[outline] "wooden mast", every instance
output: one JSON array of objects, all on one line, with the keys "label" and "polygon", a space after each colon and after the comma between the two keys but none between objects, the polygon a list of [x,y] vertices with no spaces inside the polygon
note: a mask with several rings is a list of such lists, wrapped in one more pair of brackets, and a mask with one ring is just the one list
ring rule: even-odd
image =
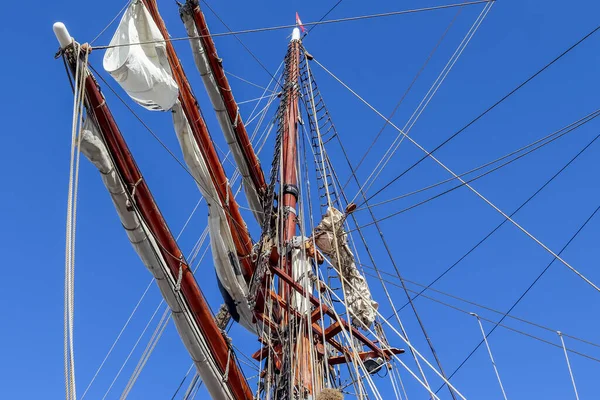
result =
[{"label": "wooden mast", "polygon": [[199,0],[187,0],[185,6],[191,9],[194,22],[200,40],[204,49],[213,75],[216,81],[219,92],[223,99],[224,104],[239,145],[242,151],[246,164],[249,168],[250,176],[257,191],[264,194],[267,188],[263,172],[258,159],[254,151],[244,124],[239,114],[239,107],[235,100],[220,59],[219,59],[215,45],[207,25],[204,15],[199,6]]},{"label": "wooden mast", "polygon": [[[229,347],[216,323],[196,281],[192,272],[167,225],[120,131],[94,77],[89,73],[85,80],[85,92],[86,108],[90,117],[94,118],[117,170],[125,186],[130,193],[131,198],[148,229],[159,245],[161,254],[168,266],[172,278],[176,281],[181,273],[180,291],[192,314],[195,324],[202,334],[226,384],[231,390],[236,400],[251,400],[253,396],[246,380],[235,360],[229,353]],[[79,60],[79,55],[73,54],[67,57],[73,73],[76,64]]]},{"label": "wooden mast", "polygon": [[[219,195],[219,200],[224,208],[227,220],[246,281],[249,282],[255,269],[255,264],[251,261],[252,242],[244,221],[240,213],[238,205],[229,185],[228,180],[213,143],[186,76],[171,42],[167,40],[166,45],[167,53],[173,76],[179,87],[179,97],[184,113],[187,118],[195,140],[205,160],[210,173],[211,179]],[[165,39],[170,37],[165,24],[161,17],[155,0],[142,0]]]},{"label": "wooden mast", "polygon": [[[299,65],[301,40],[299,29],[295,27],[289,47],[287,58],[287,78],[284,84],[286,107],[285,123],[282,140],[282,180],[283,188],[281,198],[282,215],[284,215],[283,230],[280,236],[279,249],[290,249],[289,245],[296,234],[297,218],[297,212],[296,208],[299,194],[299,190],[297,178],[297,145],[299,114],[298,106],[299,96]],[[310,359],[311,343],[308,336],[308,326],[303,325],[297,345],[293,343],[288,344],[293,350],[294,346],[298,350],[297,357],[293,358],[292,363],[296,376],[289,378],[294,380],[294,386],[307,392],[300,394],[301,398],[306,394],[311,397],[314,393],[313,379],[317,382],[319,377],[313,376],[314,369]],[[292,304],[291,294],[292,290],[284,281],[280,279],[279,294],[288,304]],[[289,275],[293,276],[291,252],[284,253],[282,269]],[[290,317],[286,316],[284,323]]]}]

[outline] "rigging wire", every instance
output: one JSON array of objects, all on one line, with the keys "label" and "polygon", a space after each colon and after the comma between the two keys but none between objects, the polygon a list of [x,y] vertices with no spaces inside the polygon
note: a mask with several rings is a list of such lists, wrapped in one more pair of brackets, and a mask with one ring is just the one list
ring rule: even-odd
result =
[{"label": "rigging wire", "polygon": [[557,335],[559,336],[564,353],[569,373],[573,387],[576,399],[577,400],[579,400],[579,397],[574,377],[569,359],[567,349],[565,345],[564,339],[560,331],[556,331]]},{"label": "rigging wire", "polygon": [[[515,161],[523,156],[539,149],[550,143],[552,138],[563,133],[567,129],[576,126],[576,128],[580,126],[599,115],[600,115],[600,108],[577,121],[574,122],[556,131],[507,154],[458,175],[462,177],[485,168],[537,145],[534,149],[508,162],[506,162],[497,168],[494,168],[495,171]],[[414,191],[413,191],[376,203],[368,205],[374,207],[386,204],[426,191],[454,180],[456,178],[452,177]],[[366,206],[357,208],[354,212],[366,209]],[[482,174],[476,177],[478,179],[486,175]],[[474,181],[471,178],[469,182]],[[583,121],[588,119],[590,120],[583,122]]]},{"label": "rigging wire", "polygon": [[[519,334],[536,340],[550,345],[557,348],[561,348],[561,346],[538,336],[526,332],[501,323],[502,320],[497,321],[480,316],[482,320],[493,324],[497,327],[501,327]],[[433,297],[424,294],[419,297],[429,300],[467,315],[471,315],[471,311],[466,310]],[[600,359],[590,355],[573,349],[567,348],[567,351],[578,355],[596,362],[600,363]],[[392,285],[398,286],[395,282],[386,281]],[[444,387],[437,388],[436,393]],[[409,289],[410,292],[417,293],[416,291]],[[488,339],[491,332],[487,332]],[[451,374],[448,379],[452,378]],[[482,344],[484,343],[482,339]]]},{"label": "rigging wire", "polygon": [[[590,119],[577,126],[573,127],[557,136],[547,142],[540,145],[487,171],[468,180],[464,183],[460,183],[453,187],[428,198],[396,212],[389,214],[378,219],[375,221],[380,222],[401,214],[427,203],[451,192],[488,175],[522,158],[531,153],[547,145],[571,132],[586,123],[599,116],[600,116],[600,111]],[[356,228],[357,229],[363,228],[374,224],[376,222],[370,222]],[[411,195],[423,190],[421,190],[407,194]],[[511,215],[511,218],[514,214],[514,211]],[[503,221],[506,222],[507,218]],[[455,178],[451,178],[453,181]]]},{"label": "rigging wire", "polygon": [[123,7],[121,9],[107,25],[89,42],[90,47],[116,20],[125,10],[129,5],[132,2],[129,0],[127,0]]},{"label": "rigging wire", "polygon": [[[101,363],[85,390],[81,398],[83,400],[100,372],[117,344],[122,336],[125,330],[128,326],[133,317],[136,313],[140,305],[144,299],[150,288],[154,282],[154,278],[152,278],[135,306],[121,329],[118,334]],[[175,240],[177,241],[186,229],[189,223],[203,199],[202,197],[201,197],[190,214],[188,218],[179,232]]]},{"label": "rigging wire", "polygon": [[[478,197],[506,219],[547,252],[558,259],[565,266],[598,292],[600,292],[600,288],[593,282],[551,249],[521,225],[514,220],[486,197],[470,185],[460,177],[452,170],[429,152],[411,137],[407,135],[394,124],[390,121],[390,125],[400,132],[402,132],[404,137],[408,139],[413,144],[441,167],[460,181],[472,192]],[[365,100],[318,61],[313,59],[316,63],[333,77],[341,84],[379,116],[385,119],[386,117]]]},{"label": "rigging wire", "polygon": [[[314,96],[312,92],[312,76],[310,68],[307,61],[306,68],[308,74],[309,82],[308,86],[311,90],[310,94],[311,104],[313,111],[313,116],[315,119],[314,128],[317,132],[319,139],[320,153],[322,158],[326,155],[323,146],[319,131],[319,127],[314,103]],[[441,363],[430,339],[415,306],[411,302],[411,306],[430,348],[434,356],[442,374],[445,376]],[[401,275],[392,255],[386,240],[381,230],[379,230],[380,237],[388,255],[399,277]],[[415,353],[410,349],[417,366],[425,384],[429,388],[430,386],[426,376]],[[402,322],[398,315],[396,316],[399,326],[404,336],[408,339],[408,334],[404,327]],[[392,299],[384,284],[383,288],[387,298],[394,310],[396,308]],[[324,160],[323,159],[324,185],[328,194],[327,174]],[[367,247],[365,238],[361,235],[364,245]],[[454,400],[456,400],[454,393],[450,390],[451,394]],[[410,302],[410,295],[405,291],[407,297]],[[341,193],[346,201],[347,201],[345,194]],[[341,264],[338,259],[338,264],[341,270]],[[342,280],[342,288],[344,288],[344,280]],[[327,203],[331,205],[330,198]],[[371,211],[371,217],[375,218]],[[373,258],[371,258],[374,265],[375,265]],[[342,272],[340,270],[339,275],[341,276]]]},{"label": "rigging wire", "polygon": [[[525,296],[541,278],[548,270],[552,264],[556,261],[557,257],[554,257],[551,261],[522,294],[509,309],[505,314],[509,314],[520,302]],[[597,213],[600,209],[599,205],[581,226],[563,247],[558,254],[560,254],[566,250],[566,249],[585,227]],[[461,363],[453,372],[449,377],[449,379],[458,372],[463,365],[467,362],[480,346],[481,346],[482,342],[479,342],[478,344]],[[493,328],[488,332],[486,336],[489,337],[500,323],[507,317],[503,316]],[[437,390],[439,391],[443,386],[443,385]]]},{"label": "rigging wire", "polygon": [[[175,398],[182,387],[185,381],[189,375],[192,370],[194,369],[195,365],[193,362],[187,371],[173,395],[171,399],[171,400],[175,400]],[[193,375],[196,376],[196,375],[197,374]]]},{"label": "rigging wire", "polygon": [[[266,67],[260,60],[247,46],[238,36],[235,32],[230,29],[230,28],[224,21],[208,3],[204,0],[202,1],[209,9],[215,16],[225,27],[251,56],[269,76],[279,84],[275,77]],[[212,37],[216,36],[209,33],[209,36]]]},{"label": "rigging wire", "polygon": [[[319,22],[323,21],[326,17],[338,7],[343,0],[338,0],[320,19],[317,21]],[[311,32],[317,25],[312,25],[308,30],[307,34]]]},{"label": "rigging wire", "polygon": [[[562,167],[539,188],[518,207],[510,216],[514,216],[541,192],[564,171],[578,158],[600,137],[599,133]],[[422,290],[417,295],[413,297],[413,300],[422,295],[425,291],[429,289],[443,277],[447,274],[472,253],[488,239],[508,221],[505,219],[493,229],[462,256]],[[398,309],[399,312],[408,305],[408,302]],[[388,320],[394,315],[391,315],[386,319]]]},{"label": "rigging wire", "polygon": [[[459,7],[459,9],[437,42],[420,68],[396,105],[390,114],[388,120],[392,119],[403,102],[410,92],[425,69],[452,27],[463,9]],[[381,136],[388,124],[386,120],[383,125],[357,164],[351,172],[352,176],[356,173],[374,146]],[[351,175],[343,186],[343,188],[347,187],[352,178]]]},{"label": "rigging wire", "polygon": [[[497,378],[500,387],[504,398],[504,400],[508,400],[505,391],[504,387],[501,380],[500,375],[489,344],[482,324],[481,319],[476,313],[469,313],[476,318],[485,342],[486,347]],[[566,355],[566,349],[565,352]]]},{"label": "rigging wire", "polygon": [[[557,331],[554,329],[526,319],[507,314],[498,310],[481,304],[443,291],[432,288],[428,288],[428,290],[442,295],[480,308],[509,318],[549,332],[555,333]],[[561,332],[563,336],[564,336],[595,347],[600,348],[600,344],[595,343],[578,337]],[[404,281],[411,284],[425,289],[428,286],[404,278]],[[397,279],[397,275],[382,271],[381,273]],[[399,286],[394,282],[388,280],[384,281],[395,286]],[[376,278],[378,277],[376,275],[365,272],[366,275]],[[410,293],[421,293],[416,290],[409,289]],[[363,267],[375,270],[370,266],[362,265]],[[401,309],[397,310],[401,312]]]},{"label": "rigging wire", "polygon": [[[368,191],[383,171],[399,148],[402,143],[406,139],[416,123],[444,82],[447,77],[462,55],[473,38],[495,3],[487,3],[478,16],[438,76],[401,130],[398,130],[398,134],[389,147],[374,169],[364,182],[360,187],[359,191]],[[385,121],[386,126],[390,124],[388,117]],[[354,197],[353,202],[358,196],[358,192]]]},{"label": "rigging wire", "polygon": [[455,138],[490,112],[542,73],[593,35],[600,29],[600,25],[599,25],[591,31],[538,70],[481,113],[449,137],[442,142],[429,152],[428,152],[421,158],[387,183],[383,187],[379,189],[366,200],[369,200],[376,196],[403,176],[430,156]]},{"label": "rigging wire", "polygon": [[[304,26],[312,26],[346,22],[409,14],[460,7],[476,5],[493,2],[497,0],[478,0],[474,1],[412,9],[374,14],[342,18],[312,22],[303,23]],[[190,37],[190,36],[150,41],[112,45],[94,46],[92,50],[103,50],[111,48],[137,45],[181,41],[186,41],[192,39],[199,39],[203,37],[218,37],[279,30],[295,28],[297,24],[290,24],[275,26],[218,33],[207,35],[201,35]]]}]

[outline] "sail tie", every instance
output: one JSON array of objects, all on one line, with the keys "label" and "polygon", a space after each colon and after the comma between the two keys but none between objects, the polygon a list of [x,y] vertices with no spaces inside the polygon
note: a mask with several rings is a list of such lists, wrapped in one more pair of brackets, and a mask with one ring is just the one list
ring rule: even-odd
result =
[{"label": "sail tie", "polygon": [[234,128],[238,128],[237,127],[239,120],[240,115],[239,108],[240,107],[237,107],[236,112],[235,121],[234,119],[233,126]]},{"label": "sail tie", "polygon": [[228,355],[227,362],[225,370],[222,381],[225,382],[229,381],[228,380],[230,363],[231,359],[231,348],[229,348],[228,351]]},{"label": "sail tie", "polygon": [[175,290],[176,292],[180,292],[181,288],[182,279],[183,275],[183,266],[184,268],[183,259],[183,255],[180,259],[177,282],[176,281]]}]

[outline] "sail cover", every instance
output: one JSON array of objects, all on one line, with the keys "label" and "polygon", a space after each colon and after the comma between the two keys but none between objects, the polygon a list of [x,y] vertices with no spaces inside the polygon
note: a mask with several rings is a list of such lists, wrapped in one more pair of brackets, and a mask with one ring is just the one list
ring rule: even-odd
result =
[{"label": "sail cover", "polygon": [[122,18],[109,46],[115,46],[107,49],[103,61],[103,66],[128,94],[132,99],[147,109],[163,111],[171,109],[178,97],[178,87],[172,76],[162,35],[159,29],[141,0],[133,0]]},{"label": "sail cover", "polygon": [[343,281],[343,286],[345,290],[345,300],[354,325],[362,328],[370,326],[375,320],[378,303],[372,300],[371,294],[367,283],[356,267],[354,256],[347,242],[347,234],[342,227],[346,216],[334,207],[329,207],[326,214],[314,230],[313,237],[318,248],[330,258],[332,263]]},{"label": "sail cover", "polygon": [[[234,130],[241,121],[238,121],[239,115],[239,110],[235,121],[231,121],[229,116],[222,96],[220,92],[222,90],[219,86],[211,69],[210,64],[205,50],[200,39],[191,39],[190,42],[196,66],[199,71],[216,114],[219,123],[228,145],[232,153],[237,166],[243,179],[243,188],[250,207],[256,220],[262,224],[264,219],[263,207],[260,196],[251,178],[249,166],[238,141]],[[195,25],[192,12],[189,8],[184,6],[180,10],[182,19],[189,37],[198,37],[199,35]]]},{"label": "sail cover", "polygon": [[208,205],[209,213],[209,229],[212,253],[219,286],[232,318],[251,332],[256,333],[256,326],[253,321],[253,311],[248,302],[249,289],[244,278],[224,209],[220,201],[218,193],[212,182],[208,168],[193,137],[193,133],[179,101],[177,101],[172,110],[173,121],[178,140],[182,149],[185,161]]},{"label": "sail cover", "polygon": [[190,310],[180,292],[175,288],[176,284],[168,273],[167,261],[163,258],[158,244],[150,233],[142,217],[135,208],[128,207],[129,196],[106,147],[92,119],[88,117],[83,125],[80,150],[100,171],[104,184],[109,192],[126,233],[136,252],[155,279],[158,286],[171,311],[176,327],[185,346],[197,367],[200,376],[214,399],[223,400],[229,400],[233,398],[216,364],[203,334],[195,323]]}]

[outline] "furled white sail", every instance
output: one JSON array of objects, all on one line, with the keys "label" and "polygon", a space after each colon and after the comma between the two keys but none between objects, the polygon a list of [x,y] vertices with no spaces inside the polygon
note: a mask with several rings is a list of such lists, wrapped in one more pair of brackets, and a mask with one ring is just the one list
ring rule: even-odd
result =
[{"label": "furled white sail", "polygon": [[342,227],[346,216],[334,207],[329,207],[326,214],[314,230],[313,235],[317,247],[329,257],[336,270],[343,278],[345,293],[345,301],[352,318],[352,323],[359,327],[368,327],[374,322],[378,303],[373,300],[367,283],[356,267],[354,256],[347,242],[347,234]]},{"label": "furled white sail", "polygon": [[[190,42],[195,62],[201,76],[214,109],[222,131],[235,160],[237,166],[243,179],[243,187],[249,205],[253,212],[254,217],[259,223],[263,222],[264,216],[263,207],[258,193],[250,176],[249,167],[238,142],[234,131],[234,127],[237,123],[241,123],[241,116],[238,114],[235,121],[231,121],[222,98],[219,87],[211,70],[210,65],[201,41],[198,39],[191,39]],[[181,16],[189,37],[197,37],[198,33],[190,10],[186,7],[182,7],[181,12]]]},{"label": "furled white sail", "polygon": [[171,310],[175,324],[184,344],[192,358],[202,379],[210,393],[213,399],[230,400],[234,398],[215,362],[203,334],[198,327],[196,322],[181,293],[175,290],[176,283],[168,272],[168,266],[161,253],[158,245],[148,229],[138,211],[127,206],[128,196],[123,183],[117,172],[104,143],[101,138],[95,125],[88,117],[82,131],[81,151],[100,171],[104,183],[109,192],[122,223],[133,246],[145,265],[155,278],[163,296]]},{"label": "furled white sail", "polygon": [[178,96],[178,87],[172,76],[162,35],[159,29],[141,0],[133,0],[122,18],[109,46],[115,46],[107,49],[103,61],[104,68],[135,101],[146,108],[152,110],[168,110],[172,108]]},{"label": "furled white sail", "polygon": [[204,159],[194,139],[192,131],[180,103],[176,102],[172,110],[173,121],[176,133],[187,165],[195,179],[208,205],[209,213],[209,229],[211,244],[211,248],[217,276],[224,299],[233,318],[251,332],[256,333],[256,326],[253,322],[253,312],[248,302],[249,289],[245,281],[225,213],[216,190],[211,179],[210,174]]},{"label": "furled white sail", "polygon": [[310,310],[310,303],[308,300],[308,294],[312,294],[313,290],[312,278],[314,277],[311,261],[307,254],[306,248],[306,244],[309,239],[302,236],[296,236],[292,239],[290,256],[292,261],[292,279],[303,287],[305,293],[299,293],[293,290],[291,306],[301,313],[305,313]]}]

